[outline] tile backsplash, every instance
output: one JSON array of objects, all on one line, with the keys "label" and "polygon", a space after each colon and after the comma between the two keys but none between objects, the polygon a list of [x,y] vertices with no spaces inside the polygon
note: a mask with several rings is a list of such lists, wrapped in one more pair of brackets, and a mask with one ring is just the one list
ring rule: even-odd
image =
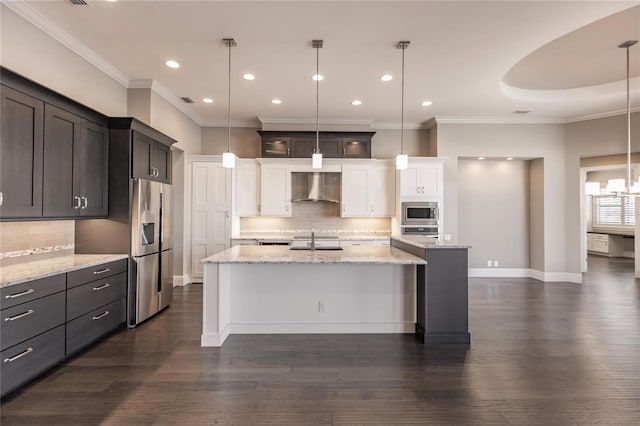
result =
[{"label": "tile backsplash", "polygon": [[240,233],[253,233],[286,232],[290,231],[307,232],[314,228],[320,232],[324,231],[329,232],[370,233],[390,234],[391,222],[389,218],[340,218],[340,205],[336,203],[318,202],[302,202],[293,204],[292,217],[276,218],[262,217],[240,218]]},{"label": "tile backsplash", "polygon": [[0,223],[0,266],[5,266],[26,261],[43,259],[66,254],[74,253],[75,221],[66,220],[63,221],[4,222]]}]

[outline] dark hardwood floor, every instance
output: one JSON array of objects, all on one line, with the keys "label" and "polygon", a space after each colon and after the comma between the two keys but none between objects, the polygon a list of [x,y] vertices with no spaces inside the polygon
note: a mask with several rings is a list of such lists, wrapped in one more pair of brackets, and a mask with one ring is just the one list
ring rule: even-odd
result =
[{"label": "dark hardwood floor", "polygon": [[591,258],[584,285],[565,283],[542,283],[529,279],[470,279],[470,329],[473,341],[470,347],[424,347],[410,335],[232,335],[222,348],[200,348],[202,286],[194,285],[175,289],[175,302],[168,310],[134,330],[121,331],[2,401],[2,425],[57,424],[74,425],[221,424],[491,424],[539,424],[549,425],[622,424],[637,425],[640,420],[640,283],[633,276],[633,261]]}]

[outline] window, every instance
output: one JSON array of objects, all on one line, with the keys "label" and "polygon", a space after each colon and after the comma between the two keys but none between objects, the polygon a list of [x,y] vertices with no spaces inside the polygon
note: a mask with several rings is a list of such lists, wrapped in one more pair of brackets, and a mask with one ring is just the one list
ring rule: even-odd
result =
[{"label": "window", "polygon": [[593,198],[593,207],[594,227],[627,227],[631,228],[635,226],[635,197],[629,197],[603,196],[597,196]]}]

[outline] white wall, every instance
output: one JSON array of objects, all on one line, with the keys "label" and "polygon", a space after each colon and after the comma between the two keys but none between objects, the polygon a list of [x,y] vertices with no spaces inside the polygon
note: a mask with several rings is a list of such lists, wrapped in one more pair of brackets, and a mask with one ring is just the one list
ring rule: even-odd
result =
[{"label": "white wall", "polygon": [[472,246],[469,252],[469,268],[486,268],[488,260],[499,260],[499,268],[529,268],[529,162],[524,161],[459,160],[458,165],[458,190],[459,200],[458,210],[459,239]]},{"label": "white wall", "polygon": [[[603,156],[626,153],[627,149],[627,136],[626,115],[605,118],[566,124],[566,152],[564,169],[565,175],[565,194],[566,198],[565,231],[567,259],[567,269],[573,271],[580,271],[582,267],[582,247],[586,246],[585,240],[586,236],[581,226],[580,208],[586,209],[585,200],[581,193],[580,170],[581,158]],[[632,117],[632,152],[640,152],[640,113],[634,113]]]},{"label": "white wall", "polygon": [[[481,156],[491,158],[500,158],[513,157],[522,159],[543,158],[545,195],[544,216],[544,257],[545,272],[579,272],[579,268],[573,271],[565,269],[565,238],[564,231],[565,203],[564,182],[565,178],[564,165],[564,129],[562,125],[494,124],[445,124],[438,124],[438,156],[446,158],[444,165],[444,234],[452,234],[452,239],[462,242],[459,225],[460,200],[458,172],[458,159],[463,158],[476,158]],[[474,226],[482,226],[481,222],[474,222]]]},{"label": "white wall", "polygon": [[99,70],[79,56],[31,24],[4,5],[0,5],[0,65],[89,107],[109,116],[125,116],[127,111],[127,90],[120,84]]}]

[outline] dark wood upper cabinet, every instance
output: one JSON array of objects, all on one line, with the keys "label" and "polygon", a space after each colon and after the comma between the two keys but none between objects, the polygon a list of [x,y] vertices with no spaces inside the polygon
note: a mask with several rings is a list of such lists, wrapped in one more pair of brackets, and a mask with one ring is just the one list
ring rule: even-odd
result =
[{"label": "dark wood upper cabinet", "polygon": [[2,109],[0,119],[2,131],[0,146],[0,189],[3,198],[0,204],[0,220],[48,219],[61,218],[106,217],[108,213],[108,164],[109,146],[108,119],[103,115],[0,66]]},{"label": "dark wood upper cabinet", "polygon": [[262,137],[262,158],[286,158],[291,157],[291,137],[277,137],[279,136],[271,137]]},{"label": "dark wood upper cabinet", "polygon": [[42,216],[42,186],[44,102],[5,86],[0,86],[1,104],[0,169],[0,217],[4,219]]},{"label": "dark wood upper cabinet", "polygon": [[91,217],[106,216],[108,212],[108,129],[97,124],[88,121],[76,115],[47,104],[45,108],[43,204],[44,217],[69,217],[82,216]]},{"label": "dark wood upper cabinet", "polygon": [[82,205],[82,201],[80,193],[80,175],[77,165],[80,160],[80,143],[82,118],[51,105],[45,105],[43,191],[43,212],[45,217],[65,217],[78,216]]},{"label": "dark wood upper cabinet", "polygon": [[[307,131],[258,131],[262,138],[262,158],[310,158],[315,151],[316,143],[316,133]],[[320,150],[324,158],[371,158],[371,140],[375,132],[320,132],[319,141]]]},{"label": "dark wood upper cabinet", "polygon": [[107,128],[91,122],[85,122],[82,128],[80,164],[80,191],[81,197],[84,197],[80,212],[80,216],[107,216],[108,212],[108,186],[109,154],[109,133]]},{"label": "dark wood upper cabinet", "polygon": [[166,183],[171,183],[171,156],[170,147],[150,137],[134,131],[133,133],[132,172],[132,177],[137,178],[147,179]]},{"label": "dark wood upper cabinet", "polygon": [[155,141],[154,146],[154,166],[156,170],[156,180],[165,183],[170,183],[172,175],[172,164],[170,146],[165,145],[161,142]]},{"label": "dark wood upper cabinet", "polygon": [[[175,140],[134,118],[128,117],[110,118],[109,124],[112,142],[116,142],[114,154],[125,157],[130,157],[130,178],[145,179],[171,184],[172,180],[172,160],[171,145],[177,142]],[[122,173],[119,166],[116,166],[118,173]]]},{"label": "dark wood upper cabinet", "polygon": [[353,136],[349,137],[342,138],[343,157],[348,158],[371,158],[371,137],[357,136]]},{"label": "dark wood upper cabinet", "polygon": [[133,132],[132,177],[146,179],[153,179],[154,177],[153,169],[154,155],[154,140],[151,138],[137,132]]}]

